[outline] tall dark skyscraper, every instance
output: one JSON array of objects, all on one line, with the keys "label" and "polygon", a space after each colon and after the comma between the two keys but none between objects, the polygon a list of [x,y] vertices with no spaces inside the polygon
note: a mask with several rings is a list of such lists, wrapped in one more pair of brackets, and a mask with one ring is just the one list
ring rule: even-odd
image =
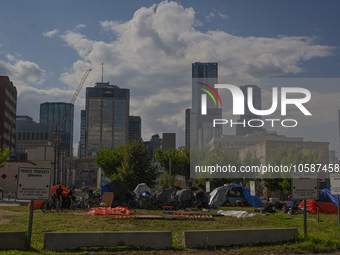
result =
[{"label": "tall dark skyscraper", "polygon": [[78,150],[78,158],[84,158],[85,156],[85,138],[86,120],[86,110],[81,110],[81,117],[80,134],[80,138]]},{"label": "tall dark skyscraper", "polygon": [[41,104],[40,105],[40,123],[49,123],[55,125],[59,125],[63,119],[65,114],[70,108],[70,111],[60,131],[60,135],[59,136],[61,140],[60,146],[61,150],[65,150],[67,157],[73,157],[73,138],[74,116],[74,105],[69,103],[57,102],[46,102]]},{"label": "tall dark skyscraper", "polygon": [[[201,95],[206,93],[204,91],[199,88],[206,88],[205,86],[200,83],[204,83],[207,84],[214,88],[214,85],[218,83],[218,63],[206,63],[194,62],[196,63],[192,63],[192,109],[197,109],[201,108]],[[207,108],[217,108],[212,98],[208,97],[207,102]],[[215,98],[215,100],[218,100],[216,96],[213,94]]]},{"label": "tall dark skyscraper", "polygon": [[[258,110],[261,110],[261,89],[256,85],[244,85],[239,87],[242,91],[244,95],[245,100],[244,101],[244,107],[245,113],[244,115],[240,115],[240,119],[237,120],[237,122],[243,122],[245,123],[245,127],[242,125],[236,125],[236,135],[244,135],[258,131],[262,129],[262,128],[255,127],[251,127],[248,125],[248,121],[252,119],[261,119],[261,116],[251,113],[249,109],[247,100],[248,96],[248,88],[252,88],[252,99],[254,108]],[[250,124],[256,126],[260,125],[261,124],[254,121]]]},{"label": "tall dark skyscraper", "polygon": [[129,89],[122,89],[115,85],[111,85],[108,83],[96,83],[95,87],[86,87],[86,123],[85,146],[86,157],[92,157],[99,150],[104,147],[109,147],[113,146],[117,148],[121,145],[127,144],[129,136],[129,105],[130,93]]},{"label": "tall dark skyscraper", "polygon": [[[214,88],[214,87],[218,82],[218,63],[204,63],[196,62],[192,64],[192,108],[185,111],[185,145],[188,146],[196,144],[196,145],[201,146],[207,142],[202,140],[206,138],[204,138],[202,128],[204,123],[212,123],[213,119],[222,119],[222,109],[218,108],[218,104],[214,103],[219,101],[216,95],[206,86],[203,84],[206,84]],[[207,115],[201,115],[201,100],[202,94],[207,94],[206,90],[210,91],[211,95],[214,97],[215,101],[210,96],[207,96]],[[219,91],[216,89],[217,93]]]},{"label": "tall dark skyscraper", "polygon": [[0,148],[5,149],[9,148],[12,154],[15,152],[16,130],[16,118],[17,96],[17,92],[16,88],[10,80],[8,76],[0,76]]},{"label": "tall dark skyscraper", "polygon": [[129,140],[134,137],[139,138],[141,138],[141,120],[140,116],[129,116]]}]

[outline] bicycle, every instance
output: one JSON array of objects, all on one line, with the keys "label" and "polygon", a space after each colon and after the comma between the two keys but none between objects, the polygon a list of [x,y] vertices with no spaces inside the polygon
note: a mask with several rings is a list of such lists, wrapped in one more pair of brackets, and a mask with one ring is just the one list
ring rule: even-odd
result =
[{"label": "bicycle", "polygon": [[60,209],[62,212],[62,196],[60,195],[55,201],[55,208],[58,213]]},{"label": "bicycle", "polygon": [[43,213],[45,213],[48,209],[51,213],[51,209],[53,208],[53,201],[51,196],[49,199],[44,201],[41,207]]}]

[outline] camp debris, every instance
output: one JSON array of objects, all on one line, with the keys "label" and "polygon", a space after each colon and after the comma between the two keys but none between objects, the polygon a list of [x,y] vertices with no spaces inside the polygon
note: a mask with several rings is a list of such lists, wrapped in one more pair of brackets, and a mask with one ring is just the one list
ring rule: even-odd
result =
[{"label": "camp debris", "polygon": [[134,214],[135,212],[130,210],[126,207],[122,207],[120,206],[115,208],[105,207],[101,207],[91,208],[87,214],[92,215],[127,215]]},{"label": "camp debris", "polygon": [[226,216],[230,216],[240,218],[248,218],[253,217],[257,214],[254,214],[256,213],[250,214],[246,211],[241,211],[233,210],[225,211],[221,210],[216,213]]},{"label": "camp debris", "polygon": [[138,196],[136,197],[139,197],[139,194],[145,192],[146,192],[150,193],[151,191],[149,187],[144,183],[141,183],[137,185],[138,186],[134,189],[134,193]]}]

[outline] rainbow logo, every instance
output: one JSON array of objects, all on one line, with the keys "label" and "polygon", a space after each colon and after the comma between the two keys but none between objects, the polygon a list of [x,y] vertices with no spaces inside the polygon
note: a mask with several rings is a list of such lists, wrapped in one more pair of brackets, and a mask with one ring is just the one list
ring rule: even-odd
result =
[{"label": "rainbow logo", "polygon": [[[216,90],[214,88],[207,84],[200,82],[196,82],[198,83],[205,86],[211,90],[217,97],[218,98],[221,105],[222,107],[222,102],[220,97]],[[213,100],[215,104],[216,107],[217,105],[217,103],[213,95],[206,89],[198,87],[200,89],[206,92]]]}]

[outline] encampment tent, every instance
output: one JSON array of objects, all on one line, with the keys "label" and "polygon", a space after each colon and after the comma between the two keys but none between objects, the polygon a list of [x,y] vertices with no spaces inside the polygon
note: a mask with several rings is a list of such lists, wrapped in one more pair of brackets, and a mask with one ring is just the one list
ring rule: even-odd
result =
[{"label": "encampment tent", "polygon": [[116,200],[118,200],[124,197],[125,196],[130,195],[130,190],[126,186],[119,182],[115,180],[114,180],[104,186],[110,191],[108,192],[113,192],[115,201]]},{"label": "encampment tent", "polygon": [[[248,201],[246,202],[252,206],[253,206],[253,198],[250,194],[250,190],[237,184],[234,183],[230,184],[226,184],[213,190],[210,194],[210,199],[209,206],[212,207],[218,207],[222,205],[228,201],[230,205],[235,206],[237,200],[243,200]],[[257,196],[255,194],[254,202],[255,200],[255,207],[259,207],[262,203],[261,199]]]},{"label": "encampment tent", "polygon": [[145,192],[149,192],[150,194],[150,189],[145,183],[142,183],[138,184],[136,188],[135,187],[134,192],[137,196],[138,198],[139,194],[140,193]]}]

